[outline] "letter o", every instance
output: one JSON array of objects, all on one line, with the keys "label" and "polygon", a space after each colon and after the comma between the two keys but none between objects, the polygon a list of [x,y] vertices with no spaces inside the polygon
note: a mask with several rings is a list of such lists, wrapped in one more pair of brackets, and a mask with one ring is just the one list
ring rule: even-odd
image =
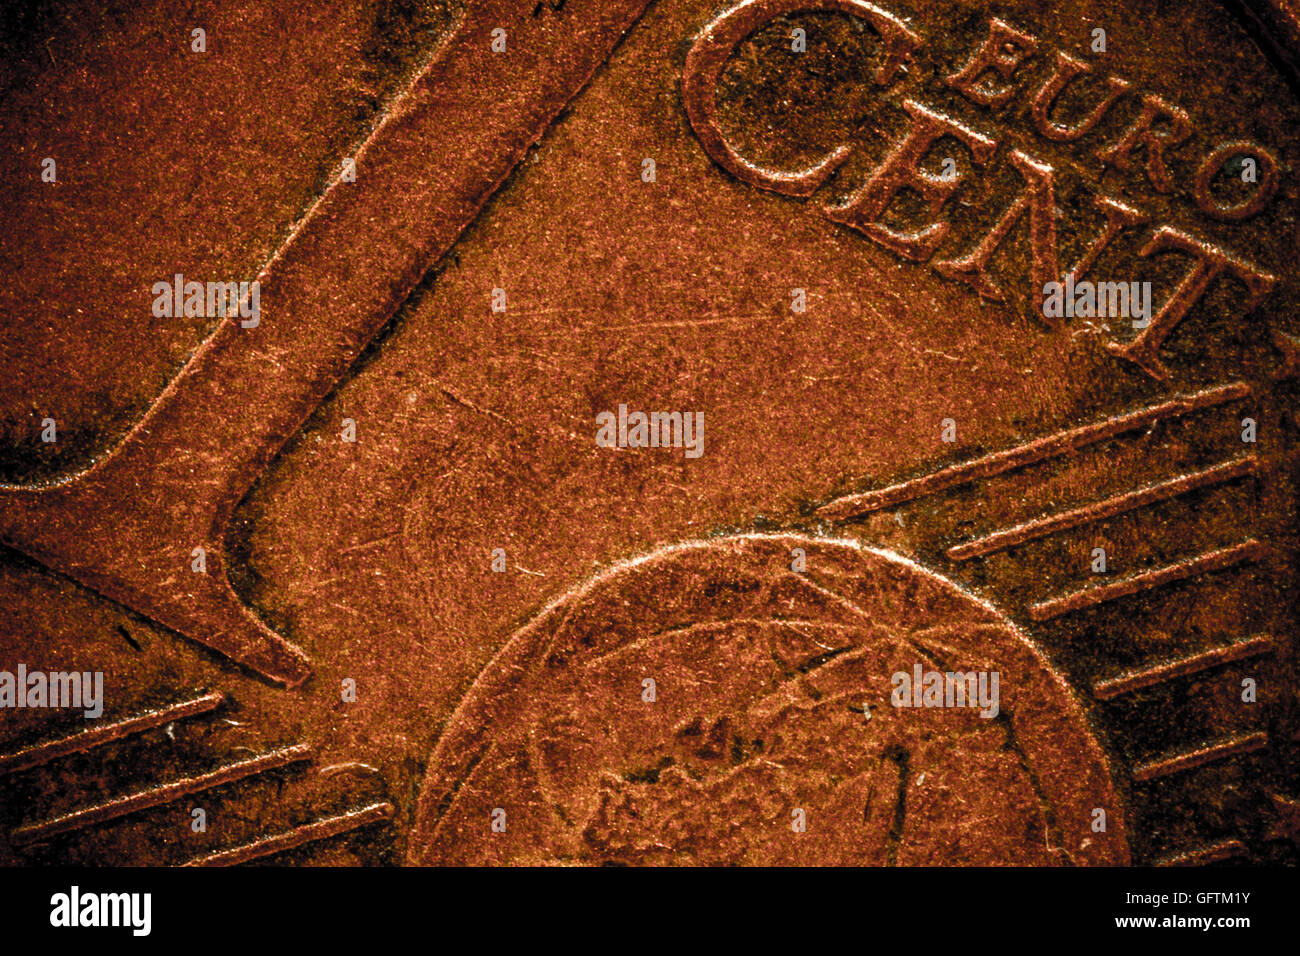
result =
[{"label": "letter o", "polygon": [[[1211,217],[1225,221],[1239,221],[1258,214],[1272,197],[1278,186],[1279,177],[1277,160],[1265,147],[1247,140],[1237,140],[1221,144],[1208,154],[1198,169],[1194,186],[1193,196],[1199,209]],[[1259,163],[1259,180],[1254,194],[1246,200],[1231,204],[1218,202],[1211,197],[1209,190],[1211,180],[1229,158],[1240,155],[1248,155],[1257,159]]]}]

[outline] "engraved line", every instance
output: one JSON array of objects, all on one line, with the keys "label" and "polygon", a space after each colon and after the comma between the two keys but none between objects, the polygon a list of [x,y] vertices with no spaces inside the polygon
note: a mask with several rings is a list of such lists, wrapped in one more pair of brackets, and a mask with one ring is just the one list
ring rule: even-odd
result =
[{"label": "engraved line", "polygon": [[376,803],[359,810],[348,812],[309,823],[278,834],[228,849],[214,852],[188,861],[183,866],[227,866],[236,865],[351,831],[374,822],[390,820],[396,811],[391,803]]},{"label": "engraved line", "polygon": [[905,831],[907,811],[906,795],[911,781],[911,753],[901,746],[894,757],[886,755],[884,759],[892,760],[896,765],[898,776],[893,817],[887,838],[885,866],[894,867],[898,865],[897,858]]},{"label": "engraved line", "polygon": [[142,810],[162,805],[186,795],[200,792],[289,764],[310,759],[312,755],[311,745],[295,745],[241,762],[225,766],[206,774],[182,779],[70,813],[42,823],[29,825],[14,830],[11,836],[15,845],[27,844],[59,834],[99,824]]},{"label": "engraved line", "polygon": [[830,600],[869,625],[872,621],[871,616],[862,608],[848,598],[840,594],[831,588],[816,581],[811,574],[803,574],[787,571],[784,576],[787,580],[794,579],[806,586],[821,596]]},{"label": "engraved line", "polygon": [[14,753],[0,756],[0,776],[29,769],[73,753],[84,752],[107,743],[175,721],[214,710],[226,700],[221,693],[216,692],[134,717],[55,740],[25,748]]},{"label": "engraved line", "polygon": [[1154,866],[1198,866],[1246,855],[1246,846],[1238,839],[1226,839],[1200,848],[1159,858],[1154,862]]},{"label": "engraved line", "polygon": [[1086,588],[1061,597],[1032,605],[1029,609],[1029,616],[1036,621],[1043,621],[1180,580],[1262,558],[1266,549],[1259,541],[1253,539],[1224,549],[1207,552],[1195,558],[1134,576],[1111,584]]},{"label": "engraved line", "polygon": [[1217,744],[1203,746],[1190,751],[1175,754],[1142,764],[1133,770],[1134,782],[1146,782],[1154,779],[1201,766],[1211,762],[1246,753],[1257,751],[1268,746],[1267,734],[1259,731],[1230,738]]},{"label": "engraved line", "polygon": [[1226,482],[1258,471],[1258,460],[1251,457],[1220,464],[1202,471],[1191,473],[1134,491],[1118,495],[1071,510],[1041,518],[952,547],[946,552],[949,558],[960,561],[983,556],[1058,532],[1101,520],[1181,495],[1202,487]]},{"label": "engraved line", "polygon": [[[799,629],[840,631],[849,630],[861,630],[862,623],[847,623],[796,618],[764,618],[738,617],[733,619],[701,621],[679,627],[658,631],[627,644],[620,645],[590,658],[585,665],[589,668],[601,665],[613,658],[635,648],[643,647],[651,641],[675,640],[712,629],[725,628],[734,625],[750,625],[762,627],[785,627],[806,638],[810,636]],[[814,640],[814,642],[829,649],[829,645]]]},{"label": "engraved line", "polygon": [[1259,635],[1232,644],[1216,647],[1204,652],[1176,659],[1093,683],[1093,691],[1096,699],[1107,700],[1143,688],[1175,678],[1273,651],[1275,649],[1273,639],[1270,635]]},{"label": "engraved line", "polygon": [[[382,116],[355,154],[356,166],[374,171],[349,184],[336,177],[255,278],[261,283],[262,322],[253,330],[228,317],[220,322],[117,445],[83,472],[46,486],[0,486],[0,541],[287,688],[299,686],[312,672],[305,654],[247,608],[222,572],[179,587],[157,563],[156,545],[121,538],[120,527],[154,528],[162,519],[184,541],[219,545],[233,508],[355,364],[358,357],[485,207],[641,18],[650,0],[571,1],[562,22],[537,21],[523,4],[472,3],[438,43],[418,75]],[[56,502],[61,520],[119,546],[103,555],[84,541],[56,534],[46,512]],[[208,399],[219,381],[225,405],[255,404],[266,412],[235,423]],[[491,54],[483,37],[498,26],[510,26],[511,56]],[[196,487],[185,461],[202,461],[205,479]],[[110,515],[97,502],[111,499],[116,506]]]},{"label": "engraved line", "polygon": [[835,500],[818,509],[816,514],[831,520],[846,520],[978,479],[989,477],[1066,453],[1154,423],[1165,418],[1176,417],[1249,396],[1251,390],[1249,383],[1237,382],[1196,393],[1101,422],[1059,432],[1014,448],[991,454],[888,487]]}]

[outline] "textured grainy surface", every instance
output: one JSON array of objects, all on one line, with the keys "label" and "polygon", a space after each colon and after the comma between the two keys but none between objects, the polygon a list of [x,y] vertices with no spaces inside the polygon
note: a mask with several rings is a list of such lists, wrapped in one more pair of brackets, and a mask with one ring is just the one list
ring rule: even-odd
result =
[{"label": "textured grainy surface", "polygon": [[[1135,863],[1296,860],[1295,509],[1296,166],[1300,112],[1286,67],[1285,8],[1200,4],[828,4],[570,3],[219,5],[200,24],[184,5],[7,14],[0,115],[7,231],[0,239],[3,463],[0,521],[0,668],[105,671],[105,717],[93,723],[68,710],[0,710],[0,755],[17,753],[0,807],[5,862],[543,863]],[[1189,273],[1188,241],[1233,258],[1185,314],[1140,333],[1124,319],[1042,319],[1033,296],[1055,222],[1059,273],[1084,258],[1108,221],[1099,194],[1127,207],[1085,278],[1152,281],[1157,312]],[[262,325],[151,316],[151,285],[173,275],[263,282]],[[1001,673],[1001,715],[891,707],[889,677],[913,666]],[[918,108],[955,125],[920,160],[936,178],[953,158],[958,186],[933,207],[904,192],[881,213],[862,197],[922,118]],[[620,407],[704,412],[704,451],[598,447],[595,416]],[[1221,173],[1196,193],[1201,162],[1221,143],[1257,143],[1277,165],[1268,190]],[[987,40],[992,15],[1033,40],[1034,52],[1015,71],[952,81]],[[967,257],[1047,166],[1052,195],[1022,209],[980,274]],[[1150,99],[1186,113],[1185,141],[1167,115],[1127,153],[1114,151]],[[1062,50],[1092,71],[1045,113],[1032,103],[1061,63]],[[1100,121],[1073,139],[1110,75],[1128,85]],[[789,176],[831,154],[843,160],[818,190]],[[932,251],[902,235],[938,219],[952,224]],[[892,73],[881,49],[890,37],[909,52]],[[357,183],[336,182],[342,157],[357,156]],[[194,25],[207,27],[209,52],[188,51]],[[42,157],[58,158],[58,183],[40,181]],[[204,579],[189,566],[197,545],[209,552]],[[99,725],[99,738],[40,747]],[[209,810],[207,832],[190,829],[194,806]],[[1242,443],[1242,418],[1257,420],[1258,442]],[[708,50],[737,22],[736,48]],[[58,442],[39,440],[45,417],[58,421]]]},{"label": "textured grainy surface", "polygon": [[[1104,836],[1089,831],[1090,808],[1117,805],[1107,766],[1066,689],[1020,634],[988,608],[912,564],[846,541],[777,535],[726,537],[671,549],[638,564],[616,567],[553,607],[516,637],[460,705],[434,755],[411,842],[412,862],[495,863],[869,864],[874,865],[1122,863],[1128,859],[1124,820],[1114,816]],[[919,662],[928,670],[996,671],[1013,693],[1000,698],[1007,717],[990,720],[974,711],[893,708],[890,676]],[[514,823],[503,833],[484,832],[480,822],[498,805],[514,807]],[[790,815],[796,807],[828,839],[792,838]],[[805,550],[810,570],[796,574],[786,562],[795,547]],[[646,679],[654,681],[654,701],[643,692]]]}]

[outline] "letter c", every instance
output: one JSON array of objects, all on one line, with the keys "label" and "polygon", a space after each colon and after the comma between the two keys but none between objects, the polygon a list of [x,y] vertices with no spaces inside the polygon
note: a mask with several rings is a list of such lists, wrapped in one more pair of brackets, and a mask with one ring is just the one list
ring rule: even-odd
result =
[{"label": "letter c", "polygon": [[727,60],[740,42],[776,17],[795,12],[818,10],[838,11],[869,21],[885,44],[884,58],[874,76],[877,86],[891,82],[907,55],[919,44],[920,38],[892,15],[862,0],[744,0],[711,22],[698,37],[686,57],[682,80],[683,98],[689,120],[706,153],[720,165],[745,184],[793,196],[807,196],[815,192],[848,157],[852,147],[841,144],[816,164],[798,171],[781,171],[764,168],[745,160],[726,141],[718,127],[717,84]]}]

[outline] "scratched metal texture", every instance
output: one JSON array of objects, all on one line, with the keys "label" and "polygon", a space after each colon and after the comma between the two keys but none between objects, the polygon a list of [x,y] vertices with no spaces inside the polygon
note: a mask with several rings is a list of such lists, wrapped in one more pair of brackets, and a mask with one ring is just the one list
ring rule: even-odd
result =
[{"label": "scratched metal texture", "polygon": [[[709,156],[682,96],[693,44],[734,3],[660,2],[216,4],[202,15],[179,3],[36,6],[3,14],[0,126],[5,283],[0,286],[0,667],[105,672],[105,717],[91,722],[70,711],[0,710],[0,862],[361,864],[520,863],[1295,863],[1299,769],[1295,657],[1297,105],[1287,5],[881,3],[922,39],[896,83],[877,85],[878,30],[829,10],[778,18],[741,42],[718,77],[716,115],[729,143],[761,168],[800,169],[846,141],[855,146],[824,190],[808,198],[754,186]],[[982,169],[951,144],[967,179],[942,212],[954,225],[935,262],[970,249],[1024,187],[1007,154],[1018,147],[1055,169],[1062,261],[1077,261],[1102,221],[1090,202],[1102,190],[1147,216],[1098,257],[1096,275],[1151,279],[1163,299],[1182,278],[1185,261],[1140,253],[1156,226],[1169,223],[1254,264],[1272,281],[1253,309],[1246,286],[1218,284],[1160,345],[1161,378],[1115,354],[1134,333],[1096,319],[1050,328],[1017,301],[995,301],[829,217],[907,134],[910,98],[998,141]],[[909,653],[1007,673],[1005,719],[934,725],[888,708],[888,675]],[[1059,49],[1084,58],[1095,25],[1108,32],[1095,75],[1122,75],[1133,91],[1078,143],[1036,137],[1028,111]],[[1192,196],[1197,161],[1221,141],[1263,142],[1279,159],[1278,189],[1261,213],[1236,223],[1205,216]],[[179,272],[188,278],[263,281],[262,325],[152,317],[150,286]],[[1004,107],[982,108],[945,83],[985,41],[992,15],[1034,35],[1038,45]],[[597,447],[594,416],[619,407],[705,411],[705,454]],[[1132,122],[1144,93],[1188,111],[1192,136],[1166,157],[1173,188],[1153,189],[1142,152],[1127,171],[1096,158]],[[990,265],[995,281],[1025,298],[1031,242],[1022,221]],[[903,203],[893,224],[925,221],[924,205]],[[788,55],[794,26],[810,36],[802,60]],[[808,832],[791,832],[790,808],[808,805]],[[42,157],[58,159],[58,183],[39,181]],[[1088,566],[1097,546],[1112,564],[1100,580]],[[208,52],[189,52],[192,27],[207,29]],[[787,567],[794,547],[808,552],[806,576]],[[660,702],[641,700],[644,677],[657,676]],[[357,158],[357,182],[338,180],[343,157]],[[1259,441],[1240,442],[1245,416],[1258,420]],[[207,574],[190,571],[193,547],[206,548]],[[40,442],[43,418],[57,419],[58,442]],[[1089,828],[1094,806],[1109,812],[1104,835]]]}]

